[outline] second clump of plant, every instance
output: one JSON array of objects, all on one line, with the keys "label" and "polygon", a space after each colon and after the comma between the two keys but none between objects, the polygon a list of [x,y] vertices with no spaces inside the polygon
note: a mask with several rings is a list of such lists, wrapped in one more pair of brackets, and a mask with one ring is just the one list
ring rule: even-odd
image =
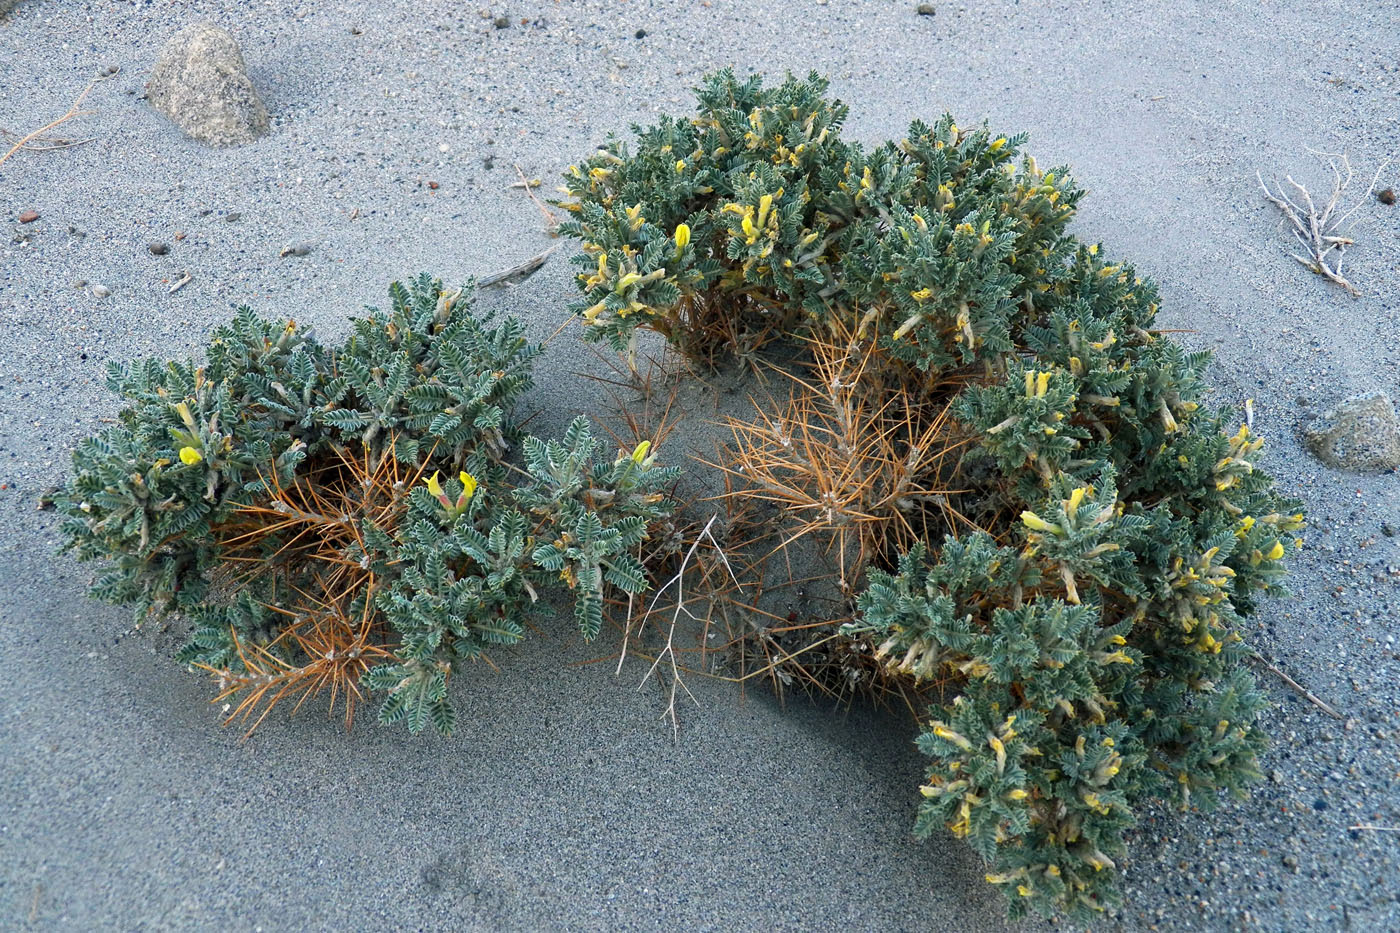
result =
[{"label": "second clump of plant", "polygon": [[[788,397],[732,424],[734,443],[719,463],[727,472],[732,524],[747,524],[763,552],[788,556],[793,541],[823,539],[832,582],[849,610],[791,628],[852,676],[953,693],[922,716],[919,746],[930,758],[916,831],[946,827],[975,846],[1017,916],[1029,909],[1087,920],[1118,901],[1117,866],[1138,808],[1157,798],[1205,808],[1257,777],[1262,699],[1244,662],[1243,620],[1280,586],[1304,516],[1257,465],[1263,440],[1205,400],[1208,354],[1189,351],[1152,328],[1159,304],[1154,284],[1067,232],[1082,191],[1064,168],[1044,170],[1022,150],[1026,137],[957,126],[951,116],[911,124],[904,138],[869,148],[841,138],[846,110],[817,75],[772,86],[721,71],[701,84],[695,114],[637,129],[634,144],[613,138],[567,175],[568,233],[581,240],[578,313],[591,337],[633,351],[638,330],[652,329],[700,366],[740,359],[790,376]],[[797,369],[764,356],[763,349],[798,347]]]}]

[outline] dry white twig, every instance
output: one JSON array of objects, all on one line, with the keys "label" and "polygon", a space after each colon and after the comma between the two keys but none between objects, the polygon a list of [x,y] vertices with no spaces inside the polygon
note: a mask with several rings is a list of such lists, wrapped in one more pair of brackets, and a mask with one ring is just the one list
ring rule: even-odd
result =
[{"label": "dry white twig", "polygon": [[[32,148],[36,151],[49,151],[53,149],[68,148],[91,140],[73,141],[56,139],[48,135],[49,131],[76,117],[90,114],[96,111],[78,109],[97,84],[114,76],[117,72],[113,70],[95,76],[72,103],[67,111],[58,118],[18,139],[11,148],[0,156],[0,165],[20,150]],[[18,136],[7,132],[7,136]]]},{"label": "dry white twig", "polygon": [[[669,665],[671,678],[667,706],[661,716],[672,721],[674,734],[678,737],[677,687],[682,690],[699,706],[699,702],[683,682],[674,646],[676,631],[683,617],[704,625],[707,620],[690,611],[684,588],[685,576],[702,543],[707,541],[719,557],[730,579],[737,588],[742,588],[725,552],[713,535],[712,528],[718,518],[717,514],[711,516],[694,540],[681,561],[679,569],[656,593],[646,612],[637,623],[636,632],[640,632],[657,607],[662,596],[671,588],[675,588],[675,608],[671,615],[663,647],[656,655],[638,687],[640,691],[653,675],[657,675],[663,661]],[[617,670],[619,674],[627,653],[627,643],[633,631],[629,621]],[[704,571],[704,576],[708,577],[710,571]],[[631,602],[629,597],[629,619]]]},{"label": "dry white twig", "polygon": [[1345,718],[1332,707],[1303,686],[1279,668],[1255,652],[1249,658],[1276,675],[1305,698],[1333,718],[1340,721]]},{"label": "dry white twig", "polygon": [[535,185],[531,184],[532,180],[527,178],[520,166],[517,163],[514,167],[519,178],[519,182],[509,186],[513,188],[518,186],[523,188],[528,197],[541,213],[545,221],[545,229],[547,234],[552,237],[558,236],[557,230],[560,220],[534,193],[532,189]]},{"label": "dry white twig", "polygon": [[556,244],[519,264],[499,272],[484,276],[477,281],[477,286],[482,289],[511,284],[516,280],[526,278],[542,267],[550,255],[563,244]]},{"label": "dry white twig", "polygon": [[[48,135],[28,136],[29,141],[23,144],[24,151],[39,152],[55,151],[84,145],[96,140],[97,136],[73,139]],[[19,133],[0,127],[0,136],[8,140],[22,138]]]},{"label": "dry white twig", "polygon": [[1349,235],[1354,224],[1348,221],[1370,196],[1381,173],[1388,164],[1389,160],[1380,165],[1367,188],[1350,208],[1340,215],[1334,216],[1353,180],[1354,173],[1345,154],[1325,153],[1308,150],[1327,159],[1333,174],[1333,183],[1330,196],[1320,211],[1307,189],[1289,176],[1285,178],[1302,202],[1295,201],[1284,187],[1276,182],[1277,195],[1264,183],[1261,174],[1255,173],[1266,198],[1280,209],[1293,227],[1293,233],[1307,255],[1289,254],[1297,261],[1314,272],[1343,287],[1354,296],[1359,296],[1360,291],[1344,277],[1341,270],[1344,251],[1356,241]]}]

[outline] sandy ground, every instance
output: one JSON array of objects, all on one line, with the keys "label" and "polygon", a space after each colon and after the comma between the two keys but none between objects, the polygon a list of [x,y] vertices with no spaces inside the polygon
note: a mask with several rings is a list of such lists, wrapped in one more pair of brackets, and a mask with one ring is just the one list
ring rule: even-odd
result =
[{"label": "sandy ground", "polygon": [[[273,716],[250,742],[219,725],[208,684],[170,663],[174,633],[119,638],[128,614],[84,599],[92,568],[54,557],[57,519],[34,508],[41,489],[61,481],[72,445],[115,409],[101,382],[107,360],[190,352],[238,304],[315,323],[331,336],[390,280],[426,269],[451,280],[505,268],[548,245],[538,214],[513,190],[513,163],[549,180],[609,131],[688,107],[687,89],[709,68],[822,70],[852,107],[851,136],[879,140],[942,111],[1031,134],[1041,165],[1069,162],[1090,191],[1076,228],[1157,278],[1166,301],[1161,323],[1219,354],[1212,373],[1226,401],[1253,397],[1281,485],[1307,499],[1315,528],[1297,565],[1294,600],[1271,607],[1253,636],[1262,652],[1345,713],[1333,722],[1274,679],[1268,778],[1252,799],[1207,816],[1148,813],[1126,866],[1130,904],[1103,929],[1400,929],[1400,834],[1348,827],[1400,825],[1400,658],[1395,619],[1400,543],[1380,528],[1400,521],[1396,476],[1349,476],[1322,467],[1301,452],[1295,428],[1308,409],[1366,388],[1399,393],[1400,209],[1366,204],[1348,269],[1365,294],[1354,300],[1287,259],[1285,232],[1255,186],[1256,169],[1326,181],[1309,149],[1348,152],[1361,173],[1400,153],[1400,13],[1376,1],[939,2],[932,18],[905,2],[515,3],[488,11],[512,20],[499,30],[477,5],[448,2],[24,2],[0,26],[0,126],[27,130],[59,115],[99,67],[120,66],[66,131],[95,141],[63,152],[21,154],[0,168],[0,859],[0,929],[802,929],[1003,930],[1000,902],[965,845],[944,835],[920,845],[909,837],[921,764],[907,723],[860,710],[844,713],[701,682],[678,744],[657,717],[664,703],[636,666],[574,665],[616,647],[579,645],[563,620],[459,686],[464,725],[450,743],[359,723],[351,733],[317,715]],[[207,17],[234,30],[275,121],[269,138],[221,152],[190,142],[140,99],[161,43],[183,25]],[[576,373],[602,369],[566,332],[540,365],[540,429],[608,408]],[[560,252],[536,277],[484,303],[520,314],[541,338],[554,329],[573,290]],[[311,253],[279,260],[280,247],[306,241]],[[185,270],[194,280],[173,296],[165,285]],[[76,281],[112,290],[100,300]]]}]

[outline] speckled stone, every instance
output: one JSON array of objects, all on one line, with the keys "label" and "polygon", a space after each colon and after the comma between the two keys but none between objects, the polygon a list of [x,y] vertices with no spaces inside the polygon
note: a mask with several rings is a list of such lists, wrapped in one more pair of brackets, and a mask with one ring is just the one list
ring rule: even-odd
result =
[{"label": "speckled stone", "polygon": [[149,102],[191,137],[216,146],[236,145],[249,142],[265,134],[269,127],[268,114],[248,75],[239,46],[230,32],[208,23],[187,26],[167,43],[146,87]]},{"label": "speckled stone", "polygon": [[1319,415],[1303,432],[1303,439],[1313,454],[1329,466],[1359,472],[1385,471],[1400,466],[1400,427],[1391,398],[1383,392],[1368,392],[1348,398]]}]

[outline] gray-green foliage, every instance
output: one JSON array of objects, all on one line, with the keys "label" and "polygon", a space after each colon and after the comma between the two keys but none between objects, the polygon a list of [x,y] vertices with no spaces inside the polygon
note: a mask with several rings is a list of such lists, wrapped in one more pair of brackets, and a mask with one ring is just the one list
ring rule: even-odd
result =
[{"label": "gray-green foliage", "polygon": [[623,346],[639,326],[656,330],[688,352],[708,337],[692,327],[690,311],[696,303],[722,306],[736,320],[716,332],[725,336],[768,325],[789,333],[843,315],[879,333],[891,357],[926,370],[1012,351],[1027,307],[1035,304],[1073,252],[1074,242],[1063,233],[1082,191],[1063,170],[1044,171],[1020,151],[1026,136],[994,137],[985,126],[963,131],[948,114],[932,124],[913,122],[904,140],[868,147],[841,138],[847,105],[826,97],[827,81],[815,74],[766,88],[756,75],[741,81],[728,70],[707,77],[697,91],[697,113],[688,119],[663,118],[654,126],[636,129],[636,146],[615,137],[565,177],[573,219],[560,229],[582,241],[578,283],[585,296],[574,307],[589,324],[588,337]]},{"label": "gray-green foliage", "polygon": [[[546,590],[564,590],[575,598],[579,627],[587,638],[598,634],[607,587],[639,594],[649,583],[635,555],[653,523],[667,520],[676,504],[665,494],[677,471],[657,466],[645,448],[608,457],[582,417],[572,422],[561,443],[520,434],[511,421],[511,411],[531,384],[531,365],[540,348],[529,343],[518,320],[491,323],[472,314],[469,289],[448,290],[425,275],[407,286],[391,285],[389,311],[370,310],[340,347],[325,347],[307,327],[260,319],[246,308],[214,334],[204,363],[150,360],[110,367],[108,385],[128,403],[113,426],[77,445],[71,478],[55,499],[64,514],[65,551],[108,564],[92,590],[96,598],[134,606],[138,621],[151,613],[182,612],[192,621],[192,635],[178,658],[233,680],[302,669],[317,661],[292,633],[296,614],[284,607],[315,609],[326,561],[357,568],[359,582],[338,611],[345,620],[370,619],[382,650],[362,682],[387,694],[380,719],[450,733],[455,717],[446,686],[463,663],[521,639],[529,609]],[[348,463],[382,464],[387,457],[403,467],[393,483],[378,468],[356,475],[368,490],[361,506],[315,519],[344,533],[328,554],[292,559],[304,541],[276,530],[260,537],[258,571],[242,575],[236,592],[213,583],[239,570],[250,516],[291,514],[302,507],[285,493],[288,488],[319,490]],[[510,460],[523,447],[523,463]]]},{"label": "gray-green foliage", "polygon": [[1258,772],[1260,697],[1243,662],[1242,619],[1279,586],[1303,514],[1257,465],[1262,439],[1203,402],[1208,354],[1189,351],[1152,329],[1159,301],[1155,285],[1067,232],[1082,191],[1066,169],[1043,170],[1023,150],[1027,137],[958,127],[951,116],[910,125],[904,138],[870,147],[841,138],[847,109],[816,75],[772,85],[724,71],[703,79],[692,116],[634,128],[635,142],[612,138],[566,176],[572,221],[561,229],[581,240],[578,312],[592,337],[623,347],[645,326],[691,354],[743,353],[742,336],[760,331],[877,341],[882,354],[863,376],[876,405],[922,393],[950,401],[959,428],[970,440],[956,477],[914,477],[956,488],[959,513],[980,527],[926,542],[893,567],[873,569],[848,636],[870,645],[898,677],[960,685],[958,700],[934,710],[918,745],[933,758],[917,827],[923,834],[944,825],[971,841],[1009,895],[1012,913],[1064,911],[1085,920],[1116,900],[1115,865],[1137,806],[1154,796],[1209,807],[1223,791],[1239,793]]}]

